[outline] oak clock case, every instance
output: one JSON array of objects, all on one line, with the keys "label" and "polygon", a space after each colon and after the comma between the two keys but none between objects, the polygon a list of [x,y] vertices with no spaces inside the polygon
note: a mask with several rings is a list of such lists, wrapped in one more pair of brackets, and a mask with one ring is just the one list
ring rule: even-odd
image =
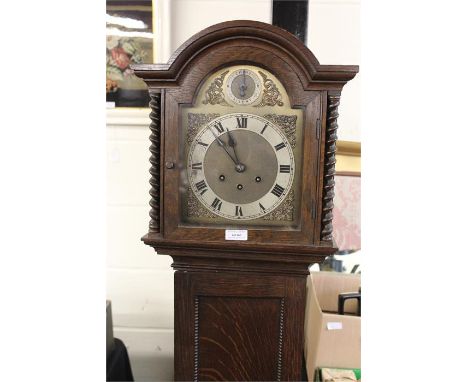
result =
[{"label": "oak clock case", "polygon": [[[176,51],[167,64],[139,65],[133,66],[136,75],[144,79],[149,89],[151,99],[150,215],[149,232],[141,239],[162,255],[173,257],[174,279],[174,371],[176,381],[223,380],[263,381],[301,380],[306,284],[310,264],[320,261],[337,250],[332,239],[335,153],[341,88],[359,72],[356,66],[321,65],[310,50],[294,36],[280,28],[260,22],[240,20],[213,25],[193,36]],[[243,241],[228,241],[224,233],[232,228],[249,232]]]},{"label": "oak clock case", "polygon": [[242,65],[226,67],[214,73],[204,81],[198,92],[193,106],[182,108],[182,145],[180,162],[184,164],[181,176],[182,221],[188,225],[234,226],[239,225],[250,227],[255,226],[296,227],[300,211],[300,185],[302,161],[303,110],[291,108],[286,91],[278,79],[267,70],[252,66]]}]

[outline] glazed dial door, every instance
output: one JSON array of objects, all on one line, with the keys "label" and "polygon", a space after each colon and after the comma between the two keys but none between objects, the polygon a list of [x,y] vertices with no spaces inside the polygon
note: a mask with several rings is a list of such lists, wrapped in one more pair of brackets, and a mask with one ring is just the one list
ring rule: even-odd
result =
[{"label": "glazed dial door", "polygon": [[180,193],[181,221],[183,225],[232,227],[238,225],[261,228],[274,226],[290,230],[298,227],[300,219],[303,121],[303,110],[291,108],[285,88],[273,74],[264,69],[249,65],[236,65],[221,69],[208,76],[200,86],[192,104],[181,106],[181,118],[180,161],[183,165],[180,174],[179,189]]},{"label": "glazed dial door", "polygon": [[221,217],[231,220],[247,220],[256,219],[268,214],[281,204],[292,187],[295,170],[294,153],[287,139],[279,127],[270,121],[257,115],[242,113],[231,113],[215,119],[201,129],[191,145],[188,157],[188,171],[190,187],[198,200],[207,210]]}]

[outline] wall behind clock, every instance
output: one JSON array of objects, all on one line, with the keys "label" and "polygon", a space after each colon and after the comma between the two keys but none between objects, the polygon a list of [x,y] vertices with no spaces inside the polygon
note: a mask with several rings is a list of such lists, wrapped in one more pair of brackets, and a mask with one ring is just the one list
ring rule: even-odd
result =
[{"label": "wall behind clock", "polygon": [[[309,0],[309,16],[307,45],[314,53],[321,64],[360,65],[360,0],[325,0],[319,1]],[[350,141],[361,141],[360,122],[360,72],[356,77],[345,86],[342,92],[341,103],[339,110],[340,117],[338,134],[339,140]]]},{"label": "wall behind clock", "polygon": [[[173,345],[173,274],[170,257],[157,255],[140,241],[140,237],[147,232],[149,189],[149,150],[149,109],[108,109],[107,127],[108,159],[107,182],[107,222],[108,244],[107,267],[107,298],[112,299],[115,331],[115,336],[122,339],[128,348],[136,381],[166,381],[172,379]],[[250,19],[271,23],[271,0],[155,0],[156,21],[155,54],[158,62],[165,62],[175,49],[193,34],[212,24],[233,19]],[[359,64],[359,2],[351,0],[311,1],[309,6],[308,44],[322,64]],[[343,90],[339,136],[341,140],[360,141],[359,120],[359,75]],[[341,203],[348,208],[342,224],[346,226],[355,218],[348,216],[351,211],[348,198]],[[342,182],[341,189],[350,188],[350,183]],[[356,242],[355,236],[347,236],[346,240]]]}]

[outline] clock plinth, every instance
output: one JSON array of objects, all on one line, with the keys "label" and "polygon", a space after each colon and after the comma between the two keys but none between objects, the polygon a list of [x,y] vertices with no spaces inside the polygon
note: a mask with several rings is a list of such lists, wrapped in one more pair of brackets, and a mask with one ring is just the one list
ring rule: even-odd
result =
[{"label": "clock plinth", "polygon": [[[181,249],[174,243],[164,243],[162,248],[153,242],[160,254],[170,254],[174,261],[172,266],[175,270],[175,380],[180,381],[192,380],[261,381],[301,380],[306,283],[309,264],[322,261],[326,255],[334,252],[336,248],[323,248],[320,253],[299,254],[295,253],[285,254],[278,259],[277,253],[267,252],[232,252],[227,249],[212,252],[202,248]],[[146,236],[144,242],[151,243]]]},{"label": "clock plinth", "polygon": [[266,273],[223,271],[197,271],[195,267],[191,272],[175,271],[176,300],[179,307],[175,314],[176,329],[180,333],[175,336],[175,364],[183,366],[175,369],[175,380],[271,381],[276,380],[300,380],[301,376],[305,289],[306,276],[285,276],[273,273]]},{"label": "clock plinth", "polygon": [[[175,273],[175,380],[299,380],[301,376],[306,280],[310,264],[321,261],[336,250],[332,241],[332,220],[337,110],[341,89],[357,72],[357,66],[321,66],[312,53],[294,36],[276,26],[252,21],[233,21],[212,26],[192,37],[173,56],[167,64],[133,66],[134,72],[148,84],[151,99],[150,231],[141,239],[160,254],[172,256]],[[241,230],[239,237],[229,237],[230,230]]]}]

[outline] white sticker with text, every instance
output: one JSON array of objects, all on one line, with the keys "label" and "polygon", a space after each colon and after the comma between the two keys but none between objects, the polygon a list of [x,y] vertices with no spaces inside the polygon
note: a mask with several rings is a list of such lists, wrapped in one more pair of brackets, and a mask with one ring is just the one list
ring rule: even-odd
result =
[{"label": "white sticker with text", "polygon": [[246,241],[248,238],[248,230],[230,230],[226,229],[225,232],[225,240],[231,240]]}]

